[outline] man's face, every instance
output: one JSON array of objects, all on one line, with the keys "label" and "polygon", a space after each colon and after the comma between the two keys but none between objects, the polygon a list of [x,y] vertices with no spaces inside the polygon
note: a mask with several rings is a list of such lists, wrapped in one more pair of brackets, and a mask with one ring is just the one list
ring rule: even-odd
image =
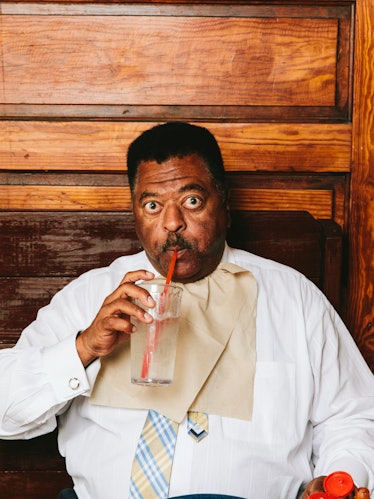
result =
[{"label": "man's face", "polygon": [[228,207],[219,195],[204,161],[198,155],[189,155],[182,158],[172,157],[160,165],[155,161],[140,162],[133,194],[133,209],[138,237],[149,259],[154,267],[161,275],[166,276],[173,251],[177,249],[177,260],[173,276],[173,281],[186,282],[194,282],[210,274],[219,264],[224,248],[226,233],[230,219]]}]

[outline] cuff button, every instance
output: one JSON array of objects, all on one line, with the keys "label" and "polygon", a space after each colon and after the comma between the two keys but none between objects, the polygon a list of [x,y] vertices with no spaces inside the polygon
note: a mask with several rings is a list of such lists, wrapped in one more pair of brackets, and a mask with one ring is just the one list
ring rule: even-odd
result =
[{"label": "cuff button", "polygon": [[78,389],[80,385],[80,380],[74,377],[69,380],[69,386],[72,390],[76,390]]}]

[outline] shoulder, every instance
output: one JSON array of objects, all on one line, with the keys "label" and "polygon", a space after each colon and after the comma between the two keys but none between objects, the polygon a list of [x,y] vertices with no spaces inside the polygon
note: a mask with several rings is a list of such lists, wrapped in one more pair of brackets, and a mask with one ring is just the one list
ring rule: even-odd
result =
[{"label": "shoulder", "polygon": [[133,255],[123,256],[118,258],[109,264],[108,266],[92,269],[82,274],[67,285],[64,289],[66,292],[70,292],[75,289],[75,290],[94,286],[96,290],[102,290],[103,293],[109,293],[117,287],[124,276],[128,272],[141,269],[152,270],[151,266],[143,251]]}]

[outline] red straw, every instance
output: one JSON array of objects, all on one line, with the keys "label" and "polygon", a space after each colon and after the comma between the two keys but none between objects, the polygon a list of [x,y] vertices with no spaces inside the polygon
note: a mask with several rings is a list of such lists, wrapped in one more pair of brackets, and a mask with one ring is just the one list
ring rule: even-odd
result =
[{"label": "red straw", "polygon": [[[174,250],[169,266],[169,267],[165,283],[166,285],[170,284],[173,274],[176,261],[177,257],[177,252],[178,251]],[[165,286],[164,290],[165,294],[167,289]]]},{"label": "red straw", "polygon": [[[148,342],[147,349],[143,357],[142,369],[141,374],[141,378],[148,378],[149,369],[151,361],[153,351],[157,345],[157,341],[159,334],[159,323],[156,322],[156,329],[154,337]],[[170,284],[173,274],[177,257],[177,252],[178,251],[174,250],[169,266],[164,288],[161,296],[160,311],[161,315],[164,311],[165,301],[167,290],[167,286]]]}]

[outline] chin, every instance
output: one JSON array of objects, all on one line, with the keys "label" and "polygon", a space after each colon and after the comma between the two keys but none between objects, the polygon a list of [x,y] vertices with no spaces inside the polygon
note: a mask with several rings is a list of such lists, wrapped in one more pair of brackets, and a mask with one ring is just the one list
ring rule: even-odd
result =
[{"label": "chin", "polygon": [[172,278],[172,281],[179,282],[189,282],[195,280],[195,273],[185,272],[175,272]]},{"label": "chin", "polygon": [[182,273],[184,272],[177,273],[174,275],[172,281],[176,282],[187,283],[194,282],[202,279],[207,276],[199,270],[200,271],[192,272],[188,272]]}]

